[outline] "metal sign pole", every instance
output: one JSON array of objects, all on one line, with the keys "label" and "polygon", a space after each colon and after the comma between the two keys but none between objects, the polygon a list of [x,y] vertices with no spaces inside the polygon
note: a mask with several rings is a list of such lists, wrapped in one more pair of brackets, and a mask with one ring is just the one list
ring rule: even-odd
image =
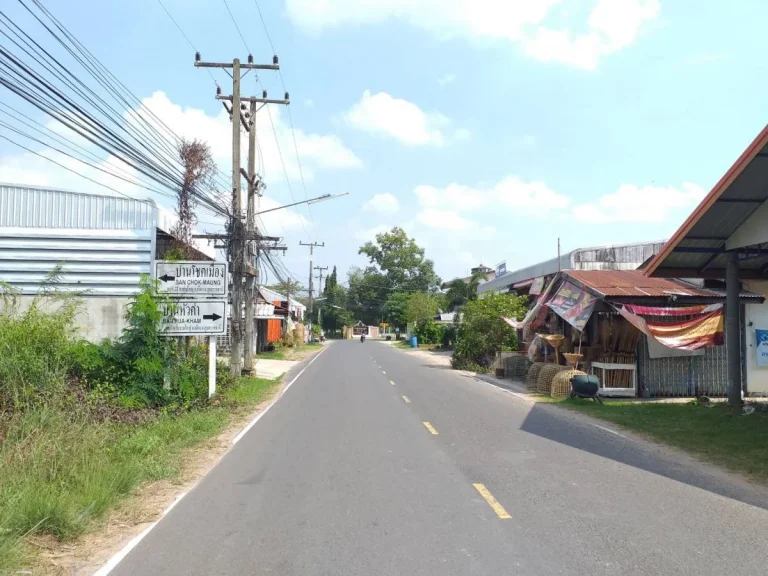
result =
[{"label": "metal sign pole", "polygon": [[215,395],[216,391],[216,370],[217,364],[216,357],[217,359],[216,350],[217,336],[212,334],[209,338],[209,363],[208,386],[208,394],[209,398]]}]

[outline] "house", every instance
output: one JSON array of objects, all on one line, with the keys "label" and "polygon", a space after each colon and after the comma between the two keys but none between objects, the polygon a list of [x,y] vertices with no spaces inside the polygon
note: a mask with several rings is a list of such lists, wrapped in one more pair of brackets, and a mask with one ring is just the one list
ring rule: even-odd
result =
[{"label": "house", "polygon": [[738,296],[743,288],[768,297],[768,188],[764,185],[768,177],[768,126],[766,126],[741,155],[647,266],[644,271],[649,277],[678,277],[695,278],[705,282],[714,279],[725,283],[726,303],[726,333],[739,334],[738,338],[726,338],[729,390],[729,401],[738,402],[741,394],[768,394],[768,306],[763,302],[743,303]]},{"label": "house", "polygon": [[[174,244],[170,232],[177,221],[172,213],[158,206],[151,200],[85,193],[35,186],[0,184],[0,280],[18,291],[20,305],[27,305],[41,289],[47,277],[58,265],[62,268],[56,284],[60,291],[82,293],[83,307],[76,320],[85,337],[95,341],[118,336],[124,327],[126,306],[139,287],[141,276],[151,274],[153,260],[162,258]],[[214,260],[215,250],[200,241],[186,247],[193,260]]]}]

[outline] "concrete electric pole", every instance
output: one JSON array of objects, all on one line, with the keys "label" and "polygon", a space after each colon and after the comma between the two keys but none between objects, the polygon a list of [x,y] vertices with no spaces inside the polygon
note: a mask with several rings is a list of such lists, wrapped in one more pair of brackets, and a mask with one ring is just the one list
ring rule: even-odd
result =
[{"label": "concrete electric pole", "polygon": [[[210,63],[201,61],[200,54],[196,52],[195,67],[232,69],[233,90],[230,96],[221,96],[221,90],[217,89],[216,99],[231,102],[231,109],[224,105],[230,114],[232,122],[232,177],[233,211],[228,239],[232,276],[232,297],[230,317],[231,337],[230,374],[235,378],[242,373],[243,348],[245,333],[244,327],[253,324],[253,310],[251,306],[250,318],[244,315],[244,304],[246,300],[245,276],[257,274],[252,262],[245,263],[252,251],[251,243],[258,238],[252,223],[245,231],[242,210],[240,151],[240,127],[243,120],[241,113],[246,107],[241,105],[240,84],[242,70],[279,70],[278,58],[274,55],[272,64],[253,64],[253,57],[249,54],[247,64],[242,64],[237,58],[231,63]],[[265,91],[262,98],[246,98],[250,103],[250,123],[245,123],[249,133],[249,172],[245,176],[248,181],[248,206],[250,215],[254,217],[255,211],[252,202],[258,192],[255,174],[255,119],[256,103],[289,105],[289,96],[286,92],[284,100],[269,100]],[[249,330],[251,337],[248,347],[252,354],[252,326]],[[254,294],[250,294],[247,299],[252,300]]]},{"label": "concrete electric pole", "polygon": [[311,335],[311,322],[313,310],[313,253],[314,247],[324,247],[324,243],[313,242],[307,243],[300,242],[299,245],[309,247],[310,251],[309,272],[309,304],[308,309],[310,328],[310,337]]},{"label": "concrete electric pole", "polygon": [[[323,278],[323,271],[328,270],[328,266],[322,267],[324,266],[317,266],[313,269],[319,271],[318,278],[318,295],[322,294],[323,286],[322,282]],[[322,308],[318,308],[318,325],[321,330],[322,328]]]}]

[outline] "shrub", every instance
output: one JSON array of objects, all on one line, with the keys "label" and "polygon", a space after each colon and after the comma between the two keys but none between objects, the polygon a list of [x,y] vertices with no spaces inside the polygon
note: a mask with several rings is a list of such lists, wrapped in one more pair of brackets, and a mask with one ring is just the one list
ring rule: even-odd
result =
[{"label": "shrub", "polygon": [[502,320],[502,316],[517,318],[522,317],[526,309],[526,298],[505,294],[499,294],[468,302],[462,307],[462,319],[457,332],[452,361],[453,368],[466,369],[471,365],[490,366],[498,352],[505,348],[515,350],[517,346],[517,333]]},{"label": "shrub", "polygon": [[7,286],[2,286],[0,318],[0,412],[5,405],[15,410],[25,407],[42,396],[56,394],[64,387],[71,362],[71,349],[76,340],[76,331],[74,320],[79,308],[79,298],[48,291],[45,284],[43,289],[25,309],[21,309],[18,299],[19,293]]},{"label": "shrub", "polygon": [[417,322],[414,329],[414,333],[417,337],[419,342],[425,344],[438,344],[442,343],[444,332],[444,326],[431,319],[422,319]]}]

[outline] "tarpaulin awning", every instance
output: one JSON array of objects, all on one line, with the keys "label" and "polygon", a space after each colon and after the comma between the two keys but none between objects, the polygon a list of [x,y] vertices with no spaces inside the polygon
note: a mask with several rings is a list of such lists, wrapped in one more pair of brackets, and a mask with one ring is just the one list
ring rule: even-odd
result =
[{"label": "tarpaulin awning", "polygon": [[591,315],[597,301],[596,297],[568,282],[564,282],[551,300],[547,302],[547,306],[577,330],[581,332],[584,328]]},{"label": "tarpaulin awning", "polygon": [[[630,323],[650,338],[654,339],[664,346],[675,349],[692,350],[724,344],[724,328],[723,307],[722,303],[712,305],[675,308],[645,307],[627,305],[614,307]],[[635,311],[650,316],[669,316],[692,315],[695,318],[671,322],[660,322],[647,320]],[[697,307],[701,310],[691,311]]]},{"label": "tarpaulin awning", "polygon": [[507,324],[516,329],[523,329],[528,324],[538,317],[543,307],[550,299],[556,282],[552,281],[547,287],[544,292],[538,299],[537,303],[529,310],[523,320],[519,321],[505,317],[501,317]]}]

